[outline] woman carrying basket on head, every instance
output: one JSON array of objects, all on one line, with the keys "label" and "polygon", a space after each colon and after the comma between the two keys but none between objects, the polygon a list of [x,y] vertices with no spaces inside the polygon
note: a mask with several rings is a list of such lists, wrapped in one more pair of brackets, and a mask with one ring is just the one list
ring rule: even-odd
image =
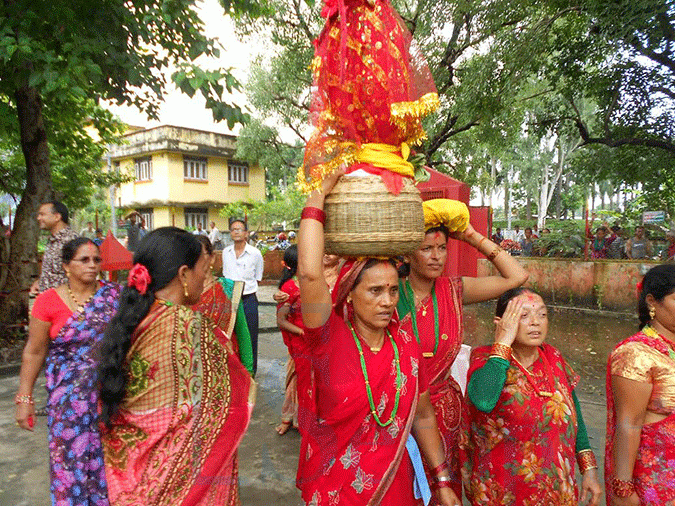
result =
[{"label": "woman carrying basket on head", "polygon": [[[507,290],[522,285],[528,278],[526,271],[504,250],[474,230],[470,224],[468,210],[464,204],[455,200],[437,199],[423,203],[425,216],[425,231],[424,241],[418,250],[404,257],[406,279],[399,280],[399,293],[398,314],[403,329],[409,334],[415,336],[423,352],[423,362],[430,385],[429,391],[443,441],[455,493],[460,497],[462,490],[459,451],[460,436],[468,421],[468,411],[459,383],[451,376],[451,368],[460,351],[463,338],[462,314],[464,305],[485,301],[498,296]],[[474,247],[491,261],[501,275],[477,278],[467,277],[444,278],[443,273],[448,260],[447,243],[450,237],[461,240]]]},{"label": "woman carrying basket on head", "polygon": [[298,477],[303,499],[309,504],[416,505],[413,488],[413,464],[406,450],[408,435],[412,432],[423,455],[431,467],[437,500],[445,506],[460,506],[460,501],[449,487],[449,477],[440,438],[423,371],[420,367],[421,355],[413,337],[401,331],[393,316],[398,298],[398,277],[394,263],[376,258],[349,261],[342,268],[331,298],[323,267],[323,197],[332,188],[338,174],[324,180],[324,191],[311,194],[303,211],[298,243],[299,254],[298,269],[305,342],[311,356],[315,391],[315,420],[303,436]]}]

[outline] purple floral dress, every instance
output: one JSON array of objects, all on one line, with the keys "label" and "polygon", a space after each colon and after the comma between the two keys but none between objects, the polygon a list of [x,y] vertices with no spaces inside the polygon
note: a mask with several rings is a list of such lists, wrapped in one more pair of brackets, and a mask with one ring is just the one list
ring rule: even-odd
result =
[{"label": "purple floral dress", "polygon": [[50,342],[46,365],[46,379],[51,479],[51,496],[53,506],[108,506],[107,486],[99,428],[98,399],[95,352],[109,322],[117,310],[121,286],[104,282],[101,287],[81,311],[73,313],[56,337]]}]

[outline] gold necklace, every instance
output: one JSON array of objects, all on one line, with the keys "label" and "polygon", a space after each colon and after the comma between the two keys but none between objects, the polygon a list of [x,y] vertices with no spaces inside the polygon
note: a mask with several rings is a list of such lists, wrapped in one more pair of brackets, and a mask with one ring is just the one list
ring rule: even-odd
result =
[{"label": "gold necklace", "polygon": [[95,293],[94,291],[82,304],[78,303],[78,302],[73,293],[70,285],[68,282],[67,286],[69,294],[73,302],[78,310],[81,310],[92,299]]}]

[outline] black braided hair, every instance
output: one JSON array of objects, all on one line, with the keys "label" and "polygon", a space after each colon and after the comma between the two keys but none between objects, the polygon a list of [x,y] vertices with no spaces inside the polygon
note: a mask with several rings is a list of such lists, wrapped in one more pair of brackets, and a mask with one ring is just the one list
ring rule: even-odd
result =
[{"label": "black braided hair", "polygon": [[141,264],[146,267],[151,277],[151,281],[145,294],[141,294],[135,287],[125,287],[120,295],[118,311],[110,321],[101,344],[100,359],[98,370],[100,397],[103,409],[102,420],[109,426],[112,417],[125,396],[128,367],[125,359],[131,344],[131,339],[137,327],[147,315],[155,298],[155,292],[167,286],[178,274],[179,267],[185,265],[192,270],[202,254],[202,246],[195,236],[184,230],[174,227],[162,227],[151,232],[141,240],[133,259],[134,264]]}]

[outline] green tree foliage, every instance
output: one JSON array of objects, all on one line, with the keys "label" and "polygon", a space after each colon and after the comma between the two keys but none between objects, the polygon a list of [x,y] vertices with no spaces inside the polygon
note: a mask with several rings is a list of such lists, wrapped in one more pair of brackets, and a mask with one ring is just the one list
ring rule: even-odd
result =
[{"label": "green tree foliage", "polygon": [[[103,144],[113,139],[118,127],[98,106],[100,100],[135,106],[152,118],[156,116],[170,78],[185,93],[203,95],[216,120],[226,120],[230,126],[247,118],[238,107],[226,101],[226,93],[239,87],[238,83],[227,69],[201,69],[195,62],[199,57],[218,56],[219,50],[214,41],[204,36],[196,1],[147,0],[74,0],[67,2],[51,2],[28,0],[7,0],[0,7],[0,138],[6,151],[0,155],[1,162],[17,166],[17,146],[21,147],[25,165],[22,192],[10,245],[10,261],[15,276],[9,278],[13,285],[1,288],[11,296],[4,297],[0,310],[0,321],[10,321],[27,311],[27,298],[22,290],[29,284],[30,264],[35,258],[38,231],[34,216],[40,202],[54,196],[53,181],[64,190],[64,198],[73,206],[84,206],[90,185],[110,183],[107,176],[96,170],[88,170],[99,161],[103,147],[89,140],[84,130],[86,125],[94,125]],[[231,11],[262,12],[261,4],[240,0],[226,0],[223,5]],[[8,178],[8,183],[21,188],[20,178]]]},{"label": "green tree foliage", "polygon": [[282,189],[272,186],[268,199],[252,203],[244,202],[236,202],[223,207],[220,212],[221,216],[232,218],[236,217],[242,219],[247,216],[251,228],[268,230],[278,225],[285,223],[287,228],[295,228],[299,221],[306,197],[293,186]]},{"label": "green tree foliage", "polygon": [[[552,206],[568,210],[584,200],[585,189],[601,180],[609,180],[617,187],[642,180],[645,200],[672,193],[666,168],[673,165],[675,118],[675,26],[672,2],[665,0],[620,0],[609,2],[602,0],[474,0],[393,0],[394,5],[400,13],[428,61],[441,98],[441,109],[425,121],[429,138],[422,147],[431,165],[488,193],[493,186],[509,179],[521,182],[513,189],[524,194],[525,201],[538,202],[540,215]],[[246,88],[253,98],[257,117],[271,126],[275,121],[296,134],[290,146],[307,138],[302,119],[306,116],[312,40],[323,25],[317,16],[321,6],[301,0],[273,0],[272,14],[256,25],[242,19],[240,31],[270,40],[275,54],[253,71]],[[253,132],[247,143],[257,142],[256,157],[281,140],[277,130]],[[529,139],[536,159],[522,157],[523,138]],[[542,192],[544,168],[548,168],[548,188]],[[554,186],[561,202],[549,204]],[[297,167],[277,159],[276,166]],[[534,176],[535,159],[540,164]]]},{"label": "green tree foliage", "polygon": [[322,25],[318,7],[302,0],[269,0],[269,15],[256,19],[249,15],[240,16],[236,24],[239,35],[254,40],[265,40],[266,54],[257,58],[252,64],[249,77],[245,87],[247,97],[255,112],[253,120],[243,128],[239,137],[237,157],[266,168],[268,195],[273,187],[294,181],[297,169],[301,165],[305,144],[308,138],[309,91],[312,81],[311,72],[309,68],[313,55],[312,41],[317,36]]}]

